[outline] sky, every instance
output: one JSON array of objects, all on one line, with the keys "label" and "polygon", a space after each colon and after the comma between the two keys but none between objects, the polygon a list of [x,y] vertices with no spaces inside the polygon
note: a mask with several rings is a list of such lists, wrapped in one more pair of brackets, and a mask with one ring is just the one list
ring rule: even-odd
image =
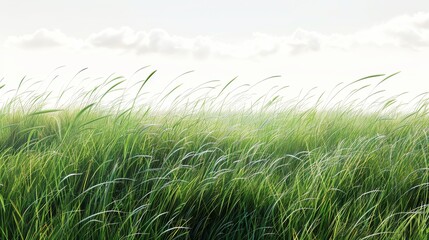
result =
[{"label": "sky", "polygon": [[303,88],[319,87],[330,88],[340,82],[348,82],[373,74],[390,74],[400,71],[385,87],[393,92],[406,91],[420,93],[429,89],[429,69],[427,65],[429,58],[429,0],[372,0],[350,1],[337,0],[313,1],[308,0],[258,1],[230,0],[206,1],[202,0],[166,1],[130,1],[96,0],[55,1],[51,0],[27,1],[20,0],[10,1],[0,0],[0,79],[7,84],[18,84],[22,76],[43,77],[59,66],[66,65],[61,74],[74,73],[87,66],[87,74],[94,77],[105,76],[114,73],[129,76],[142,66],[150,65],[152,69],[157,69],[157,83],[161,85],[184,72],[194,70],[187,78],[189,83],[196,84],[215,79],[227,82],[237,75],[242,83],[253,83],[270,76],[281,75],[278,83]]}]

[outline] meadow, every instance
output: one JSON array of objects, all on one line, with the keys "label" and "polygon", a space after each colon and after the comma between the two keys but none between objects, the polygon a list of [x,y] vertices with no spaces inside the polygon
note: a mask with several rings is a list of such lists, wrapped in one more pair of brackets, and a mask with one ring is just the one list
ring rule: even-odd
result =
[{"label": "meadow", "polygon": [[[214,97],[203,95],[189,102],[177,101],[163,109],[143,104],[136,100],[143,92],[153,73],[142,80],[129,104],[102,105],[100,99],[105,99],[126,80],[119,78],[111,78],[95,88],[84,92],[67,107],[51,108],[45,103],[50,93],[36,94],[19,86],[9,98],[1,98],[0,121],[0,239],[427,239],[429,234],[429,121],[426,97],[422,95],[411,111],[400,111],[396,98],[364,98],[365,105],[360,101],[342,101],[327,108],[318,99],[309,107],[298,100],[284,106],[276,94],[256,101],[256,105],[228,108],[227,104],[239,98],[230,91],[233,81],[217,88],[208,88]],[[377,86],[393,76],[376,75],[360,79],[347,86],[352,90],[339,87],[337,93],[346,91],[346,98],[361,90],[353,84],[373,81]],[[165,91],[161,100],[166,99],[177,88]],[[375,89],[368,97],[374,96],[379,92]]]}]

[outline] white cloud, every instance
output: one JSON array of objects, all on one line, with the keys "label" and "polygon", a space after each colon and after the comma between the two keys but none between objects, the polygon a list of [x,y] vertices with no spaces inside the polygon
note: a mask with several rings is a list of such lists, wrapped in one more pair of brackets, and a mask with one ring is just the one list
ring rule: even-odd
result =
[{"label": "white cloud", "polygon": [[170,34],[164,30],[160,29],[153,29],[149,31],[136,31],[128,27],[121,27],[123,28],[115,29],[109,28],[97,33],[92,34],[86,41],[93,47],[98,48],[98,47],[112,49],[126,50],[133,51],[138,54],[154,53],[171,54],[190,53],[194,52],[196,56],[201,57],[208,55],[211,51],[211,43],[208,38],[203,37],[191,38],[186,38]]},{"label": "white cloud", "polygon": [[418,49],[429,46],[429,13],[418,13],[413,15],[405,15],[394,18],[386,22],[352,34],[326,34],[300,29],[290,35],[276,36],[259,33],[255,33],[248,40],[234,44],[213,39],[206,36],[199,36],[191,38],[171,34],[161,29],[154,29],[147,31],[137,31],[128,27],[124,27],[116,29],[110,28],[91,34],[87,39],[79,39],[68,36],[57,30],[40,29],[31,34],[9,37],[6,41],[6,46],[14,46],[26,49],[32,49],[56,47],[83,48],[83,47],[100,48],[133,52],[137,54],[147,54],[151,53],[162,54],[180,54],[191,55],[197,58],[206,58],[212,55],[246,58],[251,57],[263,57],[279,53],[281,51],[288,52],[293,55],[303,54],[309,52],[321,51],[326,48],[334,48],[349,49],[355,46],[378,46]]},{"label": "white cloud", "polygon": [[352,34],[325,34],[298,29],[286,42],[291,48],[290,50],[292,54],[300,54],[305,52],[318,51],[324,48],[334,48],[349,49],[358,46],[394,47],[399,48],[418,49],[424,47],[429,47],[429,13],[418,13],[411,15],[405,15],[394,18],[388,21],[360,31]]},{"label": "white cloud", "polygon": [[283,37],[279,37],[271,36],[267,34],[259,33],[254,33],[252,37],[252,38],[245,42],[242,46],[242,50],[243,52],[247,52],[250,56],[268,56],[276,53],[281,50],[282,41],[284,40]]},{"label": "white cloud", "polygon": [[19,47],[25,49],[35,49],[46,48],[59,47],[70,46],[70,47],[78,45],[79,40],[69,37],[60,31],[58,30],[54,30],[40,29],[31,34],[27,34],[19,36],[12,36],[7,38],[5,42],[5,46],[14,46]]},{"label": "white cloud", "polygon": [[322,35],[315,32],[306,31],[306,30],[299,29],[287,40],[287,44],[289,45],[291,53],[297,55],[295,54],[300,54],[306,52],[315,51],[319,51],[321,48],[323,36]]},{"label": "white cloud", "polygon": [[134,30],[128,27],[122,27],[124,28],[117,29],[109,28],[97,33],[92,34],[87,40],[92,46],[102,47],[112,49],[131,49],[135,47],[138,41],[139,36],[135,34]]},{"label": "white cloud", "polygon": [[212,54],[212,49],[213,43],[211,39],[207,37],[197,37],[195,41],[193,43],[193,55],[198,58],[205,58]]},{"label": "white cloud", "polygon": [[349,47],[353,45],[364,45],[387,46],[416,49],[429,46],[429,12],[427,13],[418,13],[411,15],[403,15],[392,19],[384,23],[376,25],[368,29],[363,30],[353,34],[340,36],[336,35],[336,40],[341,42]]},{"label": "white cloud", "polygon": [[375,28],[374,31],[378,31],[386,33],[386,39],[391,37],[395,45],[406,47],[416,48],[429,46],[429,13],[418,13],[411,16],[410,15],[406,15],[395,18],[386,23]]},{"label": "white cloud", "polygon": [[162,53],[169,54],[180,53],[184,53],[192,50],[192,42],[196,40],[192,39],[189,39],[169,34],[169,33],[163,30],[159,29],[155,29],[148,32],[136,32],[140,36],[140,40],[137,47],[137,52],[142,54],[147,53]]}]

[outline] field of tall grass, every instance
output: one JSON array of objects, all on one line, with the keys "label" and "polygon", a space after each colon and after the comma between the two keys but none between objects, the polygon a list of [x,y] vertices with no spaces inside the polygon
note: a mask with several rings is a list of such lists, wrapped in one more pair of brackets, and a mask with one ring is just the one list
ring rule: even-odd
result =
[{"label": "field of tall grass", "polygon": [[[38,93],[32,91],[24,79],[15,90],[0,84],[0,139],[0,239],[427,239],[429,235],[429,122],[426,95],[418,96],[419,102],[407,111],[398,110],[401,104],[394,97],[376,98],[382,91],[375,89],[391,76],[376,75],[338,86],[327,98],[316,96],[313,104],[302,104],[310,96],[305,94],[285,105],[274,89],[272,95],[263,95],[259,98],[243,98],[243,88],[253,86],[234,87],[234,80],[217,88],[204,84],[167,101],[178,87],[173,84],[147,106],[141,98],[146,84],[151,81],[152,73],[128,90],[135,90],[127,102],[119,88],[127,81],[120,77],[112,77],[91,89],[83,90],[65,105],[55,104],[49,91]],[[345,101],[363,88],[371,90],[366,98]],[[330,98],[343,93],[342,100],[333,105]],[[372,87],[353,87],[372,80]],[[192,97],[203,87],[210,92]],[[158,107],[152,103],[168,102],[168,107]],[[64,89],[55,99],[59,100],[68,89]]]}]

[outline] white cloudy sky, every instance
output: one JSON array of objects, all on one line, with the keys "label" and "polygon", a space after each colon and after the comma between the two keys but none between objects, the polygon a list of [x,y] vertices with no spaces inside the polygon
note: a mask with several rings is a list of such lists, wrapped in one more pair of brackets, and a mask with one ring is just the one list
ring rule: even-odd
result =
[{"label": "white cloudy sky", "polygon": [[342,81],[351,81],[364,76],[381,73],[389,74],[402,71],[386,86],[397,91],[413,91],[422,92],[429,89],[429,0],[368,0],[354,1],[332,0],[319,1],[301,0],[266,1],[239,0],[198,1],[194,0],[172,1],[129,1],[95,0],[56,1],[52,0],[26,1],[20,0],[12,1],[0,0],[0,76],[7,82],[18,82],[23,75],[41,76],[64,64],[71,73],[87,66],[93,75],[108,75],[114,72],[128,76],[140,67],[147,65],[157,69],[159,78],[170,79],[188,70],[196,70],[188,80],[196,83],[213,79],[228,80],[237,75],[243,82],[254,82],[272,75],[282,75],[282,81],[290,85],[306,87],[321,86],[331,86]]}]

